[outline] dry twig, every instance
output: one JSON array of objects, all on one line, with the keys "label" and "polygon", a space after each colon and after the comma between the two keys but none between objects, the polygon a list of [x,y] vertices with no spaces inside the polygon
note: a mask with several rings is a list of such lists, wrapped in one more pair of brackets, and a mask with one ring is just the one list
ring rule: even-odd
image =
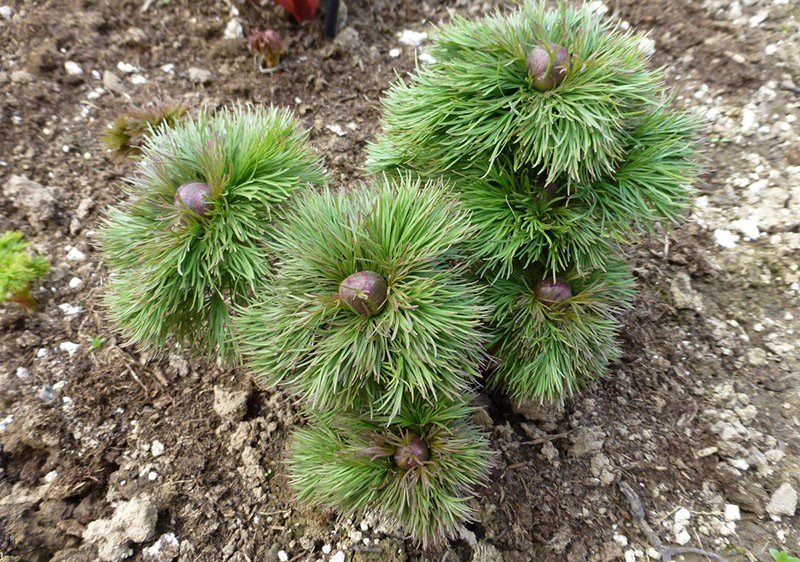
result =
[{"label": "dry twig", "polygon": [[669,545],[665,545],[660,539],[647,522],[645,518],[645,513],[640,500],[635,491],[625,481],[621,481],[619,487],[630,503],[630,509],[632,517],[637,525],[645,535],[650,543],[661,555],[661,559],[665,562],[672,562],[673,556],[685,554],[694,554],[707,557],[718,562],[729,562],[727,559],[715,553],[692,547],[686,547]]}]

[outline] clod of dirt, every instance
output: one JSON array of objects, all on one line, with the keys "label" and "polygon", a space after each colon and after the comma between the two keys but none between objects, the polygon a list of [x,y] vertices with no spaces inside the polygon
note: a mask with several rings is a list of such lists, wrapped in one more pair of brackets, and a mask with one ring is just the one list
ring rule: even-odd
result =
[{"label": "clod of dirt", "polygon": [[130,556],[132,551],[130,547],[131,542],[141,543],[147,541],[154,535],[158,514],[158,508],[149,496],[143,495],[118,504],[111,519],[101,519],[93,521],[87,526],[83,534],[84,541],[98,544],[98,558],[105,562],[118,562]]},{"label": "clod of dirt", "polygon": [[784,515],[793,516],[797,508],[798,500],[798,493],[788,482],[784,482],[773,494],[770,501],[766,507],[766,511],[773,517],[779,517]]},{"label": "clod of dirt", "polygon": [[690,276],[685,272],[678,272],[670,285],[670,291],[674,305],[679,309],[692,310],[698,313],[705,313],[705,304],[704,306],[702,295],[695,290],[692,286]]},{"label": "clod of dirt", "polygon": [[553,426],[552,428],[542,426],[542,429],[546,431],[553,431],[556,429],[555,424],[564,417],[564,408],[562,403],[550,404],[552,403],[542,403],[530,400],[519,402],[512,399],[511,405],[512,410],[515,414],[523,416],[526,420],[544,422]]},{"label": "clod of dirt", "polygon": [[501,552],[493,545],[487,542],[481,541],[475,546],[471,562],[498,562],[503,560]]},{"label": "clod of dirt", "polygon": [[572,437],[572,445],[569,452],[576,458],[586,455],[588,453],[601,450],[605,441],[606,435],[600,428],[594,427],[582,427],[575,431]]},{"label": "clod of dirt", "polygon": [[247,405],[250,395],[250,391],[230,391],[215,385],[214,388],[214,397],[213,410],[225,421],[241,421],[247,413]]},{"label": "clod of dirt", "polygon": [[31,226],[38,231],[45,230],[47,222],[55,216],[57,211],[57,202],[53,188],[44,186],[24,176],[12,175],[7,181],[3,189],[4,196],[23,212]]}]

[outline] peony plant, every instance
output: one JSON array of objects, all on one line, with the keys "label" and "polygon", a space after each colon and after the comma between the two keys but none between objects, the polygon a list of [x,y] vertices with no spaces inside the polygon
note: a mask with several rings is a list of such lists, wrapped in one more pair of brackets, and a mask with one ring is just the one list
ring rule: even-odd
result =
[{"label": "peony plant", "polygon": [[486,482],[493,458],[484,433],[469,420],[473,410],[462,400],[439,403],[405,403],[398,415],[391,418],[380,416],[368,417],[327,412],[313,415],[310,425],[296,431],[290,443],[288,458],[291,482],[300,500],[314,506],[330,506],[347,515],[359,515],[365,512],[374,512],[389,520],[399,522],[413,538],[424,546],[457,536],[460,525],[476,516],[470,502],[478,486]]},{"label": "peony plant", "polygon": [[440,183],[423,184],[418,180],[405,175],[392,182],[381,178],[349,191],[305,193],[296,203],[269,245],[277,260],[275,270],[255,300],[239,310],[236,323],[245,364],[272,384],[282,384],[316,410],[372,411],[384,415],[395,416],[410,399],[433,403],[443,400],[457,400],[477,385],[485,341],[482,328],[487,312],[476,283],[465,278],[464,266],[458,264],[460,248],[472,230],[467,216]]},{"label": "peony plant", "polygon": [[378,177],[355,189],[337,192],[327,189],[302,195],[275,234],[269,246],[276,259],[274,271],[253,302],[238,309],[235,324],[244,361],[259,378],[274,386],[279,384],[301,399],[310,424],[294,434],[288,457],[289,478],[300,500],[313,506],[328,506],[348,515],[372,511],[401,523],[413,539],[425,545],[456,534],[458,527],[475,515],[469,501],[486,478],[493,458],[484,435],[469,420],[468,392],[478,385],[486,340],[482,328],[489,313],[477,284],[467,278],[461,249],[472,231],[468,217],[441,182],[423,183],[418,179],[402,175],[392,180]]},{"label": "peony plant", "polygon": [[154,131],[143,146],[136,174],[126,187],[127,200],[109,211],[98,236],[110,274],[105,300],[111,318],[132,342],[157,352],[173,344],[186,344],[195,354],[216,355],[223,361],[236,355],[229,308],[247,302],[268,276],[270,264],[266,243],[273,233],[273,222],[291,197],[309,185],[321,185],[327,178],[306,140],[306,134],[288,111],[241,106],[212,113],[204,111],[173,126],[165,125]]},{"label": "peony plant", "polygon": [[526,0],[514,11],[472,21],[457,17],[439,29],[429,52],[436,61],[418,69],[407,82],[400,81],[391,88],[383,102],[383,132],[369,148],[367,169],[374,173],[418,173],[425,179],[447,178],[476,227],[467,252],[473,271],[489,287],[486,293],[495,310],[491,319],[492,351],[499,365],[493,382],[517,399],[558,399],[599,375],[620,352],[614,341],[618,314],[631,306],[634,281],[619,257],[622,245],[637,241],[641,233],[679,220],[692,201],[691,183],[697,174],[698,121],[692,114],[674,108],[664,90],[664,71],[651,69],[640,36],[601,19],[587,6],[549,9],[545,3]]}]

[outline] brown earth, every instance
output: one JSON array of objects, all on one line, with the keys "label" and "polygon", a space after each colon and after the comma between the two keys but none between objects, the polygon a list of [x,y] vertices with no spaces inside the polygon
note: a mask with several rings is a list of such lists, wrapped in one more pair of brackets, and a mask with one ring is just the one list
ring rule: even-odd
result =
[{"label": "brown earth", "polygon": [[[119,199],[121,179],[133,172],[134,162],[108,153],[99,135],[124,109],[160,98],[215,108],[238,100],[291,107],[310,130],[310,138],[340,185],[358,181],[365,143],[377,132],[381,91],[414,67],[414,49],[397,42],[401,30],[425,31],[454,11],[474,17],[488,11],[493,3],[470,0],[411,2],[348,0],[345,26],[334,43],[321,39],[321,18],[299,27],[278,6],[208,0],[10,0],[13,17],[0,17],[0,187],[0,230],[22,229],[36,251],[52,260],[53,270],[37,294],[41,307],[32,315],[10,305],[0,309],[0,561],[97,560],[97,544],[83,538],[89,522],[111,517],[120,501],[144,497],[157,512],[156,535],[129,543],[133,560],[263,561],[346,560],[524,561],[654,559],[649,539],[635,523],[619,483],[628,482],[640,497],[648,522],[665,543],[676,541],[675,515],[688,509],[689,545],[717,552],[730,560],[769,560],[768,547],[800,552],[798,516],[773,520],[766,506],[783,482],[800,490],[800,383],[797,226],[790,218],[731,250],[720,246],[716,226],[741,216],[742,186],[730,177],[766,177],[770,188],[795,193],[800,144],[791,126],[800,111],[799,13],[791,2],[610,1],[610,13],[640,30],[651,30],[656,46],[653,63],[666,66],[680,104],[720,115],[707,133],[707,172],[698,188],[705,205],[680,228],[629,252],[641,288],[635,311],[624,319],[624,357],[589,391],[558,406],[513,408],[502,396],[484,396],[491,419],[484,419],[499,455],[489,486],[477,499],[481,520],[465,529],[462,540],[422,551],[376,520],[338,520],[333,513],[311,511],[293,502],[281,462],[287,435],[300,418],[284,394],[255,388],[248,374],[173,355],[157,360],[125,346],[97,308],[106,273],[91,236],[105,208]],[[235,7],[245,31],[273,26],[288,43],[284,72],[261,74],[244,38],[223,38]],[[749,105],[766,128],[752,134],[744,129]],[[164,533],[175,533],[176,550],[148,548]],[[739,506],[742,520],[725,522],[725,504]],[[776,209],[800,209],[798,192]],[[83,74],[68,73],[67,61],[79,64]]]}]

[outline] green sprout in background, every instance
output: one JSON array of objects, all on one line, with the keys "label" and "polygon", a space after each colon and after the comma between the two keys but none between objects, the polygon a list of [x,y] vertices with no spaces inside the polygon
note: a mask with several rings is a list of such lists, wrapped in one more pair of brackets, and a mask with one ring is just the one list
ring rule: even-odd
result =
[{"label": "green sprout in background", "polygon": [[48,260],[40,256],[30,256],[26,251],[28,243],[24,241],[22,232],[16,231],[7,231],[0,238],[0,303],[8,301],[18,303],[30,311],[36,308],[37,302],[30,292],[30,286],[33,281],[45,277],[51,268]]},{"label": "green sprout in background", "polygon": [[101,138],[108,148],[115,152],[126,156],[140,153],[147,138],[163,125],[170,127],[177,125],[179,121],[187,117],[189,108],[180,102],[155,100],[152,104],[139,108],[130,108],[116,119],[103,134]]},{"label": "green sprout in background", "polygon": [[172,127],[162,126],[144,144],[137,172],[126,189],[128,200],[109,211],[98,237],[111,275],[105,299],[111,318],[132,342],[158,352],[171,344],[187,344],[196,354],[218,354],[222,361],[235,355],[228,307],[245,303],[269,275],[270,265],[265,244],[272,234],[272,224],[286,200],[307,186],[324,183],[326,177],[306,140],[306,134],[288,111],[238,106],[211,114],[203,112]]}]

